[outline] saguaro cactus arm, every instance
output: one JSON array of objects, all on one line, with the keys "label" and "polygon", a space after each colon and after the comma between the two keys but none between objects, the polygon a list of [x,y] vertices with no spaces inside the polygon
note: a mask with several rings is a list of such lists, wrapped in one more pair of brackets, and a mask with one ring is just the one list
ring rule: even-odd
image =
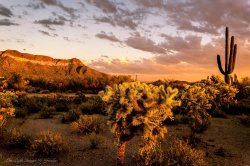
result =
[{"label": "saguaro cactus arm", "polygon": [[225,73],[222,67],[221,62],[220,55],[217,55],[217,61],[220,72],[224,75],[225,75]]}]

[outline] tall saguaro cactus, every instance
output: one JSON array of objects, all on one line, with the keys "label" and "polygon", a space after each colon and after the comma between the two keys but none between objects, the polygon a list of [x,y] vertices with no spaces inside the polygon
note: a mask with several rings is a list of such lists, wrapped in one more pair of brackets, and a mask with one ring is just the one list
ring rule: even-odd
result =
[{"label": "tall saguaro cactus", "polygon": [[[230,51],[229,48],[229,32],[228,27],[226,27],[225,38],[225,70],[223,70],[221,63],[221,59],[219,53],[217,56],[217,61],[220,72],[224,75],[225,81],[228,84],[230,84],[230,75],[233,71],[235,66],[236,57],[237,49],[237,44],[234,44],[234,36],[231,37],[230,46]],[[230,56],[229,54],[230,52]]]}]

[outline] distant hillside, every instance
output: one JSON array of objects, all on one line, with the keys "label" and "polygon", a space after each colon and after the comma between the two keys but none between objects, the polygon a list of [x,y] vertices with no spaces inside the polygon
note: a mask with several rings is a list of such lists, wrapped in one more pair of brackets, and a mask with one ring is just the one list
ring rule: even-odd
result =
[{"label": "distant hillside", "polygon": [[52,80],[68,78],[66,79],[77,78],[83,79],[87,77],[94,77],[96,78],[107,77],[108,75],[97,71],[88,67],[82,63],[79,59],[74,58],[70,59],[55,59],[48,56],[40,55],[36,55],[25,53],[21,53],[17,51],[13,50],[8,50],[4,51],[0,51],[0,76],[7,76],[14,72],[20,74],[25,78],[37,79],[38,78],[44,78]]}]

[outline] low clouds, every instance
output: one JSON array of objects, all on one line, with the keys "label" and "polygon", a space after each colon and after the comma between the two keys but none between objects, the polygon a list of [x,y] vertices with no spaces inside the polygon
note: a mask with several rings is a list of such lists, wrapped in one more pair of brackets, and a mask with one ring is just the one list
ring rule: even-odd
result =
[{"label": "low clouds", "polygon": [[62,2],[58,0],[39,0],[44,4],[50,6],[54,6],[58,7],[69,14],[72,18],[75,18],[76,16],[75,14],[76,10],[74,8],[70,7],[66,7],[66,6],[62,4]]},{"label": "low clouds", "polygon": [[0,5],[0,15],[7,17],[9,17],[13,16],[13,15],[12,11],[1,4]]},{"label": "low clouds", "polygon": [[108,40],[112,42],[121,42],[116,36],[115,37],[113,33],[111,33],[107,34],[106,32],[102,31],[100,33],[96,34],[96,38],[97,37],[101,39],[105,39]]},{"label": "low clouds", "polygon": [[86,0],[86,2],[90,4],[95,6],[103,11],[103,12],[108,13],[116,13],[117,11],[117,9],[115,3],[113,3],[109,0]]},{"label": "low clouds", "polygon": [[167,1],[166,7],[166,11],[169,19],[178,29],[211,34],[215,35],[219,35],[219,29],[228,26],[235,28],[239,33],[243,30],[247,28],[249,32],[250,12],[249,1],[245,0],[241,0],[236,3],[232,0],[224,1],[204,1],[189,0],[185,1]]},{"label": "low clouds", "polygon": [[133,36],[129,37],[125,42],[127,45],[133,48],[140,50],[149,52],[153,53],[157,53],[162,54],[166,53],[166,49],[162,47],[158,44],[157,44],[153,41],[140,35],[137,31],[136,33],[133,34]]},{"label": "low clouds", "polygon": [[64,25],[65,24],[64,21],[55,19],[42,19],[44,20],[40,20],[33,22],[37,24],[48,25]]},{"label": "low clouds", "polygon": [[138,27],[139,23],[138,24],[139,20],[134,19],[133,16],[128,16],[128,15],[123,16],[120,14],[114,14],[110,16],[98,17],[94,17],[94,19],[98,24],[102,23],[106,23],[111,25],[115,27],[120,26],[118,27],[128,28],[134,30]]},{"label": "low clouds", "polygon": [[56,33],[52,34],[46,31],[40,30],[38,30],[41,34],[52,37],[57,37],[58,35],[59,34],[54,34]]},{"label": "low clouds", "polygon": [[13,22],[8,19],[0,19],[0,26],[6,26],[19,25],[19,24]]},{"label": "low clouds", "polygon": [[55,19],[50,18],[49,19],[45,19],[39,20],[34,21],[35,24],[39,24],[49,29],[50,30],[56,31],[54,30],[57,30],[51,27],[52,26],[61,26],[65,25],[65,20],[63,19],[53,18]]},{"label": "low clouds", "polygon": [[146,8],[164,8],[165,4],[166,6],[166,1],[164,0],[130,0],[140,6],[142,6]]}]

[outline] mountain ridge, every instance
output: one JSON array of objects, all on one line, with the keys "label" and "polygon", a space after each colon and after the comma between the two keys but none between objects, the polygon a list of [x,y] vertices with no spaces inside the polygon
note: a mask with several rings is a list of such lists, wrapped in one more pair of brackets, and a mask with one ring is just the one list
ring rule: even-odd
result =
[{"label": "mountain ridge", "polygon": [[82,63],[79,59],[75,58],[67,59],[59,59],[53,58],[49,56],[43,55],[37,55],[26,53],[22,53],[18,51],[14,50],[7,50],[3,51],[0,51],[0,75],[4,76],[8,76],[10,74],[14,72],[20,74],[26,78],[30,78],[34,79],[39,78],[60,79],[69,78],[81,78],[83,79],[87,77],[108,77],[109,75],[98,71],[91,68]]}]

